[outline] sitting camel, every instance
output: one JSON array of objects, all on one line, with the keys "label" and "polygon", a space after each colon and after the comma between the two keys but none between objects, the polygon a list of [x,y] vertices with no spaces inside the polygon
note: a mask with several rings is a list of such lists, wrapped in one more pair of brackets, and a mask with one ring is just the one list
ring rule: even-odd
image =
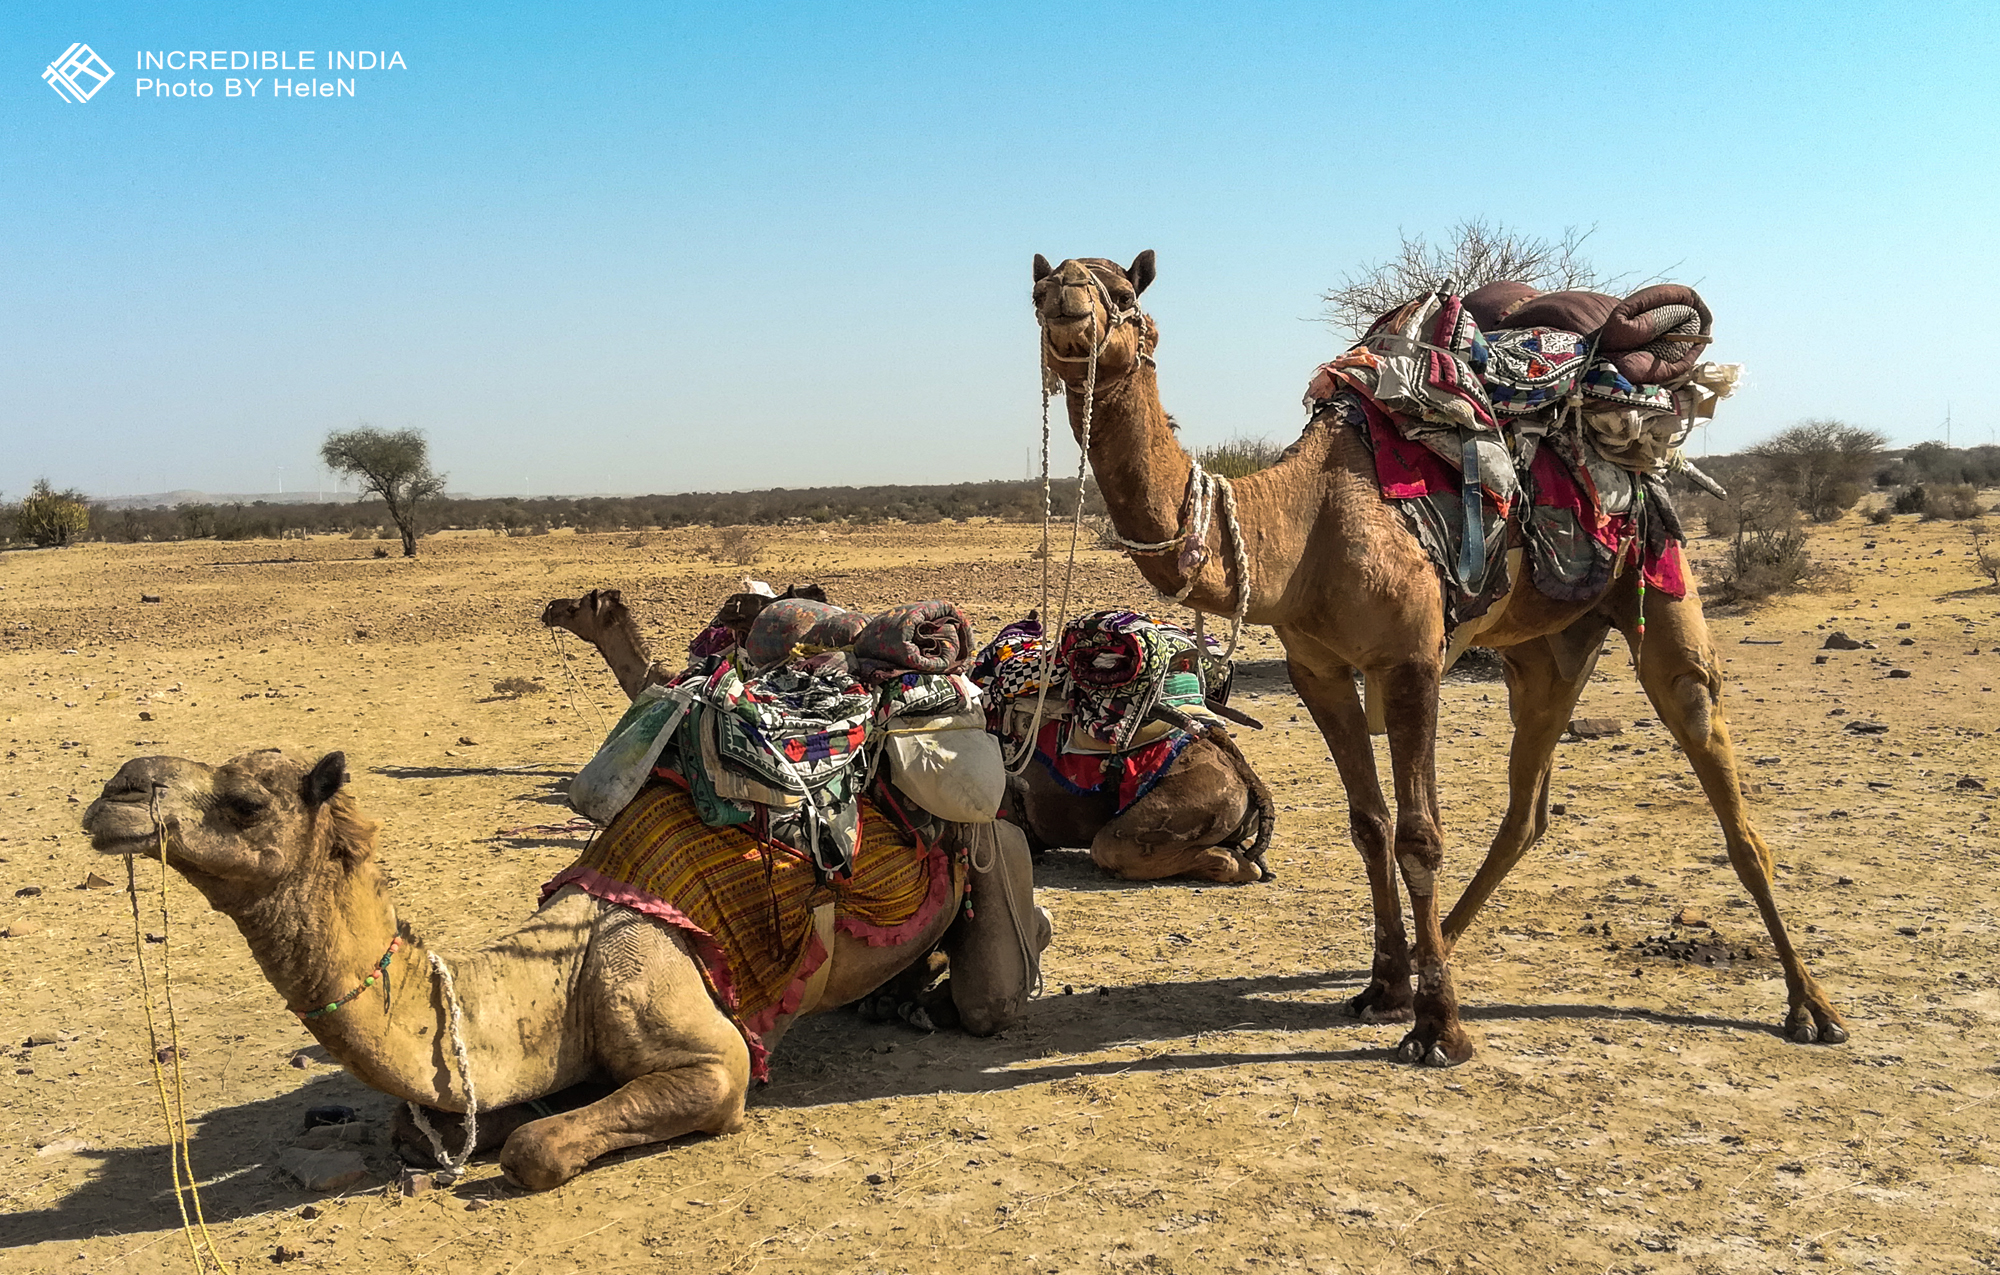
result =
[{"label": "sitting camel", "polygon": [[[325,1048],[364,1084],[425,1108],[464,1113],[476,1098],[479,1147],[498,1145],[507,1177],[531,1190],[556,1187],[608,1152],[700,1132],[720,1135],[740,1127],[751,1064],[746,1038],[711,997],[685,931],[567,885],[551,895],[524,926],[445,964],[399,919],[375,851],[376,825],[361,816],[347,792],[345,756],[330,752],[315,764],[274,749],[245,754],[219,766],[157,755],[126,762],[82,821],[98,852],[164,858],[239,928],[269,981]],[[1021,934],[1048,942],[1047,915],[1033,908],[1029,856],[1019,831],[997,823],[957,828],[954,835],[983,843],[972,857],[971,887],[981,902],[972,918],[949,904],[902,944],[876,947],[834,930],[821,989],[801,1002],[801,1012],[818,1012],[865,996],[941,940],[953,959],[952,995],[966,1029],[988,1035],[1018,1019],[1031,979]],[[578,1085],[610,1086],[607,1097],[551,1116],[537,1099]],[[787,1015],[763,1036],[772,1045],[796,1015]]]},{"label": "sitting camel", "polygon": [[[1128,809],[1117,813],[1115,791],[1077,793],[1065,787],[1037,761],[1009,780],[1009,806],[1036,850],[1059,846],[1088,846],[1094,863],[1124,879],[1138,881],[1186,876],[1226,884],[1272,878],[1264,859],[1275,817],[1271,793],[1224,730],[1195,723],[1196,739],[1177,756],[1163,777]],[[541,616],[544,625],[566,629],[596,647],[630,698],[661,676],[638,625],[617,589],[598,589],[575,599],[552,599]],[[726,600],[712,624],[738,629],[739,640],[768,597],[740,593]],[[809,596],[806,590],[787,590],[787,596]]]},{"label": "sitting camel", "polygon": [[[1351,1004],[1356,1013],[1380,1021],[1416,1021],[1396,1052],[1403,1062],[1451,1066],[1472,1056],[1448,966],[1453,947],[1510,869],[1547,830],[1552,755],[1610,629],[1624,635],[1652,706],[1690,762],[1722,827],[1730,862],[1759,909],[1785,974],[1789,1002],[1784,1029],[1796,1042],[1837,1044],[1849,1038],[1841,1017],[1787,936],[1772,892],[1773,856],[1751,824],[1723,711],[1721,668],[1692,585],[1681,598],[1641,592],[1638,570],[1616,572],[1598,597],[1556,602],[1521,576],[1475,643],[1504,652],[1514,726],[1507,811],[1485,860],[1448,917],[1441,914],[1436,888],[1444,857],[1435,757],[1440,687],[1448,644],[1437,573],[1414,531],[1380,491],[1373,452],[1361,431],[1332,409],[1318,414],[1276,464],[1216,492],[1217,517],[1204,516],[1206,492],[1160,401],[1155,359],[1159,330],[1137,301],[1157,273],[1149,250],[1125,267],[1106,259],[1034,260],[1032,302],[1041,332],[1043,366],[1061,380],[1073,434],[1085,448],[1113,526],[1149,585],[1197,610],[1273,626],[1286,650],[1291,679],[1325,739],[1347,794],[1351,836],[1366,866],[1373,901],[1375,948],[1371,982]],[[1381,791],[1370,733],[1375,722],[1388,734],[1396,806],[1393,814]],[[1400,867],[1415,921],[1414,962],[1393,872]],[[1355,690],[1357,670],[1370,685],[1367,710]]]}]

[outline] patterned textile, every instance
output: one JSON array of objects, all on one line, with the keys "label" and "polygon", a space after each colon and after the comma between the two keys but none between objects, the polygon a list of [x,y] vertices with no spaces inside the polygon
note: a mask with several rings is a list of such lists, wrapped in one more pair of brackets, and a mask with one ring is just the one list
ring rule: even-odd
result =
[{"label": "patterned textile", "polygon": [[1638,410],[1647,414],[1671,414],[1676,410],[1672,391],[1657,384],[1635,384],[1624,377],[1609,359],[1599,358],[1580,377],[1580,390],[1587,399],[1599,400]]},{"label": "patterned textile", "polygon": [[1036,740],[1036,757],[1063,788],[1076,793],[1096,793],[1109,786],[1115,789],[1114,816],[1121,814],[1152,790],[1194,737],[1178,728],[1147,744],[1123,752],[1067,751],[1073,727],[1069,721],[1044,722]]},{"label": "patterned textile", "polygon": [[1115,752],[1129,748],[1161,694],[1167,674],[1176,662],[1192,666],[1195,649],[1193,635],[1138,612],[1110,610],[1083,615],[1066,625],[1058,657],[1067,679],[1071,722],[1087,734],[1110,741]]},{"label": "patterned textile", "polygon": [[846,873],[858,847],[859,827],[855,805],[868,730],[876,711],[876,696],[856,681],[845,653],[832,652],[808,658],[791,660],[744,679],[729,656],[717,656],[691,666],[676,683],[698,682],[700,711],[676,736],[668,762],[693,777],[695,796],[705,816],[716,826],[745,822],[751,807],[718,794],[723,777],[712,773],[717,767],[799,801],[774,815],[774,833],[805,850],[826,874]]},{"label": "patterned textile", "polygon": [[960,608],[942,600],[909,604],[887,610],[870,620],[853,641],[863,680],[874,686],[904,671],[944,674],[961,670],[975,651],[970,624]]},{"label": "patterned textile", "polygon": [[1359,344],[1315,371],[1306,393],[1308,407],[1329,400],[1343,387],[1360,392],[1399,419],[1461,429],[1497,431],[1498,425],[1483,379],[1487,360],[1487,340],[1457,295],[1431,294],[1407,303],[1378,320]]},{"label": "patterned textile", "polygon": [[1461,587],[1455,571],[1463,530],[1459,476],[1430,449],[1404,435],[1391,418],[1362,396],[1346,394],[1323,406],[1320,416],[1360,430],[1374,454],[1379,489],[1401,512],[1438,572],[1448,628],[1480,615],[1510,586],[1505,569],[1506,547],[1525,544],[1532,581],[1546,595],[1561,601],[1581,601],[1601,594],[1621,553],[1640,560],[1648,586],[1676,599],[1686,595],[1687,579],[1677,519],[1663,485],[1648,477],[1639,513],[1610,514],[1590,472],[1584,449],[1589,446],[1572,430],[1554,430],[1537,447],[1525,484],[1533,499],[1503,505],[1490,490],[1483,503],[1487,573],[1472,591]]},{"label": "patterned textile", "polygon": [[1485,534],[1484,573],[1468,587],[1458,579],[1457,566],[1466,533],[1460,475],[1431,448],[1400,430],[1393,418],[1360,395],[1343,394],[1324,407],[1321,415],[1359,429],[1373,452],[1380,492],[1394,503],[1436,567],[1447,626],[1452,627],[1483,614],[1509,587],[1505,565],[1509,517],[1520,506],[1482,484],[1482,526]]},{"label": "patterned textile", "polygon": [[[1044,639],[1040,621],[1029,619],[1009,624],[980,654],[969,673],[970,678],[985,691],[989,722],[997,727],[1009,703],[1015,700],[1033,697],[1039,693]],[[1063,671],[1059,663],[1051,663],[1050,698],[1057,703],[1065,702],[1067,691]]]},{"label": "patterned textile", "polygon": [[768,1079],[768,1053],[761,1040],[780,1017],[798,1010],[807,982],[828,956],[811,923],[811,909],[831,901],[837,909],[836,928],[874,947],[907,943],[957,898],[948,857],[936,847],[911,842],[866,798],[861,803],[863,832],[851,879],[823,885],[804,855],[780,843],[767,848],[747,831],[711,828],[703,822],[688,793],[672,782],[656,782],[643,789],[576,861],[542,888],[542,899],[572,883],[595,897],[654,916],[687,933],[712,995],[746,1036],[755,1078]]},{"label": "patterned textile", "polygon": [[1578,334],[1551,328],[1513,328],[1487,333],[1489,349],[1485,381],[1495,412],[1504,417],[1531,415],[1564,399],[1582,368],[1588,345]]},{"label": "patterned textile", "polygon": [[876,721],[884,722],[893,717],[926,717],[956,713],[967,706],[977,694],[977,687],[961,676],[907,672],[895,676],[875,688],[877,702]]}]

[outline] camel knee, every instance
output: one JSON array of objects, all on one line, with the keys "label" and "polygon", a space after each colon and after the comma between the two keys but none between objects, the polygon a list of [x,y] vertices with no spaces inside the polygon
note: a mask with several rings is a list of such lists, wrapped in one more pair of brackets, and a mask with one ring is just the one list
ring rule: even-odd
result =
[{"label": "camel knee", "polygon": [[1387,817],[1382,814],[1350,809],[1350,840],[1365,858],[1386,855],[1392,840],[1392,827]]},{"label": "camel knee", "polygon": [[1708,678],[1698,671],[1690,671],[1676,678],[1671,689],[1671,702],[1679,715],[1684,747],[1705,745],[1710,739],[1716,702],[1715,691]]}]

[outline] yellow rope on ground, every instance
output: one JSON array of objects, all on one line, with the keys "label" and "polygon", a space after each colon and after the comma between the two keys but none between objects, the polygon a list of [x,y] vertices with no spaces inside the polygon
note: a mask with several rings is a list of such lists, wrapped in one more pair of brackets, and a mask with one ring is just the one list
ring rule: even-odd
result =
[{"label": "yellow rope on ground", "polygon": [[[161,863],[160,907],[163,944],[162,972],[169,1027],[169,1050],[161,1049],[151,988],[144,953],[144,937],[137,896],[135,856],[126,855],[128,887],[134,929],[135,955],[139,969],[157,1094],[168,1137],[173,1186],[191,1259],[197,1272],[208,1272],[211,1261],[215,1270],[230,1275],[208,1229],[189,1153],[180,1042],[171,979],[167,849],[165,825],[159,814],[159,787],[152,792],[151,808]],[[170,1052],[174,1071],[174,1097],[170,1102],[161,1055]],[[189,1198],[193,1204],[192,1218],[189,1212]]]}]

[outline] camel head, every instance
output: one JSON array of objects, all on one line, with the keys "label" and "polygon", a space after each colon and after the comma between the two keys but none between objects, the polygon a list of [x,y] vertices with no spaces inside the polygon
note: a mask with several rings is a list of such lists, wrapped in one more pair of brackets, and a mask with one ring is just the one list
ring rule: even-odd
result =
[{"label": "camel head", "polygon": [[1048,366],[1068,383],[1080,387],[1087,381],[1091,352],[1097,350],[1097,383],[1103,386],[1127,376],[1150,357],[1159,337],[1151,318],[1138,308],[1138,297],[1156,277],[1155,253],[1146,249],[1127,268],[1103,258],[1069,259],[1054,267],[1038,253],[1033,260],[1033,302],[1043,334],[1044,358]]},{"label": "camel head", "polygon": [[595,589],[581,597],[573,599],[557,598],[546,605],[540,621],[548,627],[559,627],[569,630],[587,641],[593,641],[607,630],[620,613],[625,611],[621,591],[616,589]]},{"label": "camel head", "polygon": [[218,910],[233,914],[311,874],[343,870],[371,857],[375,826],[357,816],[341,790],[347,779],[345,755],[334,751],[314,762],[275,748],[247,753],[217,766],[166,756],[135,758],[122,766],[83,815],[83,826],[99,853],[160,857],[163,829],[167,862],[199,889]]}]

